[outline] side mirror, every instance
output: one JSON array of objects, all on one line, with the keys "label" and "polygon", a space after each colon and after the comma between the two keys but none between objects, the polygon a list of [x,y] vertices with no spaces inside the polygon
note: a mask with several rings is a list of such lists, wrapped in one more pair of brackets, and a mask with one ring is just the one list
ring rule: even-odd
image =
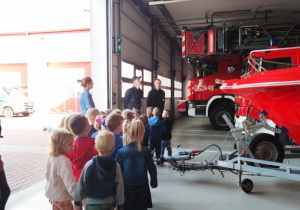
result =
[{"label": "side mirror", "polygon": [[233,67],[228,67],[228,73],[232,73],[235,72],[235,68]]}]

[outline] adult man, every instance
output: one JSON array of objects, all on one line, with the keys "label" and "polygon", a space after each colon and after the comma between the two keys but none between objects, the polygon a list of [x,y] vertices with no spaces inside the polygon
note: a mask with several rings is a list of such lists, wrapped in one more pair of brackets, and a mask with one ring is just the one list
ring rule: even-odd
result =
[{"label": "adult man", "polygon": [[124,100],[124,109],[130,109],[132,110],[134,108],[140,110],[141,106],[141,104],[143,96],[143,92],[140,88],[141,84],[140,78],[142,78],[139,76],[136,76],[132,77],[133,87],[126,90]]},{"label": "adult man", "polygon": [[154,82],[155,88],[150,91],[149,91],[147,99],[147,107],[159,107],[161,112],[162,113],[164,109],[165,99],[165,93],[161,88],[161,81],[160,79],[156,79]]}]

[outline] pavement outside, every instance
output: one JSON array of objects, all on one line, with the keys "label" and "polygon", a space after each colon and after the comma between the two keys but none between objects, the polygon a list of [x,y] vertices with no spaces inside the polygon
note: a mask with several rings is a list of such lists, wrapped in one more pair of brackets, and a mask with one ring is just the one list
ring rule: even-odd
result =
[{"label": "pavement outside", "polygon": [[[0,151],[1,157],[4,162],[5,171],[8,183],[11,189],[11,195],[27,188],[32,185],[45,179],[46,163],[49,156],[48,153],[48,148],[50,135],[47,131],[43,131],[43,126],[54,126],[60,122],[60,119],[64,116],[61,114],[47,114],[35,113],[31,116],[27,117],[20,116],[11,118],[1,118],[2,132],[4,138],[0,139]],[[47,125],[43,124],[47,122]]]}]

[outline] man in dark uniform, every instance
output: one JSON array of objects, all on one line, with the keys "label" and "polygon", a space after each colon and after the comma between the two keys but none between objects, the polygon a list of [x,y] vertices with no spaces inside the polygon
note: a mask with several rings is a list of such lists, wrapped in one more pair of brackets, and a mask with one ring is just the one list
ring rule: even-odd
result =
[{"label": "man in dark uniform", "polygon": [[140,110],[143,97],[143,92],[140,88],[141,84],[140,78],[142,77],[133,76],[135,77],[132,77],[133,87],[126,90],[124,100],[124,109],[128,109],[132,110],[133,108],[136,109]]},{"label": "man in dark uniform", "polygon": [[160,108],[160,112],[162,113],[164,109],[165,99],[165,93],[161,88],[161,81],[160,79],[156,79],[154,82],[155,88],[150,91],[149,91],[147,99],[147,107],[154,107],[152,108],[158,107]]}]

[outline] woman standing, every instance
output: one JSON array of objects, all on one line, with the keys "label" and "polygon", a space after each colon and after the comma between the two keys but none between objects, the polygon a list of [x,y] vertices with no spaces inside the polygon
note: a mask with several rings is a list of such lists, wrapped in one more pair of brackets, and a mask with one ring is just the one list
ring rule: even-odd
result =
[{"label": "woman standing", "polygon": [[81,83],[81,85],[84,89],[80,96],[80,106],[81,112],[82,114],[86,114],[86,111],[91,108],[95,108],[94,102],[92,96],[89,92],[93,87],[93,83],[94,84],[91,78],[90,77],[86,77],[81,80],[77,80],[78,83]]}]

